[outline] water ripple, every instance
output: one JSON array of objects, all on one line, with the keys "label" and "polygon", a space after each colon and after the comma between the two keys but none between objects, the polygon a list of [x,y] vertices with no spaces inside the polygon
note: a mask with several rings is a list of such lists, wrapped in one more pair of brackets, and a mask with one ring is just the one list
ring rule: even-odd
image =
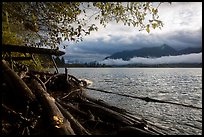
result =
[{"label": "water ripple", "polygon": [[[81,78],[85,78],[93,81],[92,87],[98,88],[117,93],[146,97],[163,100],[196,106],[198,107],[202,107],[202,68],[96,68],[72,68],[69,72],[77,77]],[[198,110],[170,104],[166,104],[147,102],[137,99],[129,98],[112,94],[108,94],[95,91],[88,91],[88,94],[96,98],[99,98],[115,106],[122,107],[131,112],[151,121],[161,125],[164,127],[167,127],[168,133],[172,135],[202,135],[202,110]],[[64,69],[61,70],[64,72]]]}]

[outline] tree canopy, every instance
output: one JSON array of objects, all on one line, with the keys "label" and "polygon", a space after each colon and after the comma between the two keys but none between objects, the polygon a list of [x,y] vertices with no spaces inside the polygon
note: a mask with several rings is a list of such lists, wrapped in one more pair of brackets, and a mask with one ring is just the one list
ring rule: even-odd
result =
[{"label": "tree canopy", "polygon": [[[145,30],[149,33],[151,28],[160,28],[164,25],[160,19],[159,20],[158,9],[161,3],[143,2],[3,2],[2,9],[3,7],[2,18],[2,25],[3,43],[12,43],[12,41],[15,38],[16,43],[20,43],[24,45],[28,45],[37,47],[46,46],[54,49],[58,47],[62,41],[73,41],[77,42],[82,41],[85,36],[90,34],[90,32],[98,30],[98,26],[91,21],[93,20],[97,21],[105,27],[108,23],[112,21],[121,22],[125,25],[131,25],[137,27],[141,30]],[[12,37],[11,41],[9,41],[8,37]]]}]

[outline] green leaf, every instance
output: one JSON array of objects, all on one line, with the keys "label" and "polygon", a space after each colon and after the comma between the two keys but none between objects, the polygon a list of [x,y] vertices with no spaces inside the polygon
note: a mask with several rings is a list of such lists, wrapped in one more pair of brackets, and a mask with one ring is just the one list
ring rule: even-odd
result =
[{"label": "green leaf", "polygon": [[149,23],[146,27],[146,31],[149,33],[150,32]]},{"label": "green leaf", "polygon": [[155,29],[157,25],[156,23],[152,23],[152,28]]}]

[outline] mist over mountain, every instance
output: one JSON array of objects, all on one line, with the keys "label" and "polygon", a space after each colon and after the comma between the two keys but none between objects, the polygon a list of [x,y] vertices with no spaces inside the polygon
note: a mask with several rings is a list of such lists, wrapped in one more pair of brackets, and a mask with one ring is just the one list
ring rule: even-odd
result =
[{"label": "mist over mountain", "polygon": [[122,59],[126,61],[130,60],[130,59],[135,57],[150,58],[158,58],[164,56],[174,56],[181,55],[185,54],[198,53],[202,52],[202,47],[196,48],[188,48],[181,50],[178,51],[166,44],[164,44],[158,47],[153,47],[143,48],[135,50],[127,50],[115,53],[110,56],[109,56],[104,59]]}]

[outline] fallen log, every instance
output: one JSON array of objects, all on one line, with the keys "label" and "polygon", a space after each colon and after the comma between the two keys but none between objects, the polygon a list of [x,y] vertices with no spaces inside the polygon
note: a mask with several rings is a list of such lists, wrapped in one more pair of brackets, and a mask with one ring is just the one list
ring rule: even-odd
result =
[{"label": "fallen log", "polygon": [[102,100],[93,98],[94,97],[91,97],[86,94],[84,94],[84,97],[89,101],[97,104],[102,106],[113,110],[119,113],[123,113],[128,112],[124,109],[113,106],[110,105]]},{"label": "fallen log", "polygon": [[101,100],[96,99],[87,95],[85,96],[88,101],[95,103],[102,106],[113,110],[121,114],[121,116],[125,117],[126,118],[132,122],[134,123],[134,127],[139,127],[144,126],[142,127],[148,126],[148,129],[150,132],[153,131],[156,133],[161,134],[159,135],[163,135],[166,133],[161,133],[163,132],[156,130],[158,129],[153,128],[153,126],[163,130],[162,128],[155,125],[154,125],[148,121],[148,122],[145,123],[147,124],[143,124],[143,121],[145,121],[141,118],[137,117],[124,109],[118,108],[114,106],[112,106]]},{"label": "fallen log", "polygon": [[13,45],[2,45],[2,51],[5,52],[14,52],[29,53],[44,54],[48,54],[58,56],[64,55],[65,53],[65,52],[53,49],[40,48],[32,47],[25,46]]},{"label": "fallen log", "polygon": [[13,86],[11,87],[15,87],[16,91],[18,91],[21,96],[25,98],[25,100],[29,102],[33,102],[35,100],[35,96],[27,85],[16,73],[16,72],[11,69],[8,65],[5,60],[2,60],[2,67],[3,77],[7,77],[4,79],[8,81],[5,82],[10,83],[8,84]]},{"label": "fallen log", "polygon": [[102,106],[100,106],[96,104],[86,102],[82,102],[84,103],[79,104],[82,108],[86,108],[92,110],[93,114],[94,113],[102,119],[104,119],[109,120],[113,122],[113,121],[119,123],[123,125],[133,125],[134,123],[127,119],[122,116],[121,115],[121,114],[110,109],[106,108]]},{"label": "fallen log", "polygon": [[38,71],[30,69],[29,72],[29,73],[43,75],[51,76],[56,75],[54,73],[43,71]]},{"label": "fallen log", "polygon": [[114,106],[112,106],[101,100],[98,100],[91,97],[87,95],[85,96],[87,100],[91,102],[102,106],[106,108],[110,109],[117,112],[118,113],[123,117],[129,120],[134,123],[135,127],[136,125],[138,126],[142,126],[140,125],[146,126],[146,124],[143,124],[143,120],[138,118],[133,117],[124,109],[119,108]]},{"label": "fallen log", "polygon": [[56,101],[57,102],[55,102],[57,106],[58,106],[62,113],[65,117],[66,118],[70,121],[71,125],[71,126],[76,134],[83,135],[91,135],[77,120],[67,111]]},{"label": "fallen log", "polygon": [[149,121],[147,121],[141,118],[137,117],[129,112],[125,112],[127,113],[125,115],[132,119],[134,121],[141,121],[139,122],[145,121],[146,124],[148,128],[148,130],[152,131],[160,135],[165,135],[168,133],[164,133],[165,129],[157,125],[156,125],[153,123]]},{"label": "fallen log", "polygon": [[71,112],[72,112],[81,117],[86,118],[88,117],[87,113],[84,112],[76,108],[75,106],[71,105],[71,103],[65,103],[59,100],[57,100],[59,104],[66,108],[67,109]]},{"label": "fallen log", "polygon": [[50,121],[50,123],[52,127],[57,135],[76,135],[71,127],[70,123],[63,115],[59,109],[56,105],[55,103],[55,99],[54,98],[50,96],[50,94],[46,92],[42,86],[37,80],[33,79],[31,82],[31,83],[33,86],[33,90],[36,95],[36,96],[42,105]]}]

